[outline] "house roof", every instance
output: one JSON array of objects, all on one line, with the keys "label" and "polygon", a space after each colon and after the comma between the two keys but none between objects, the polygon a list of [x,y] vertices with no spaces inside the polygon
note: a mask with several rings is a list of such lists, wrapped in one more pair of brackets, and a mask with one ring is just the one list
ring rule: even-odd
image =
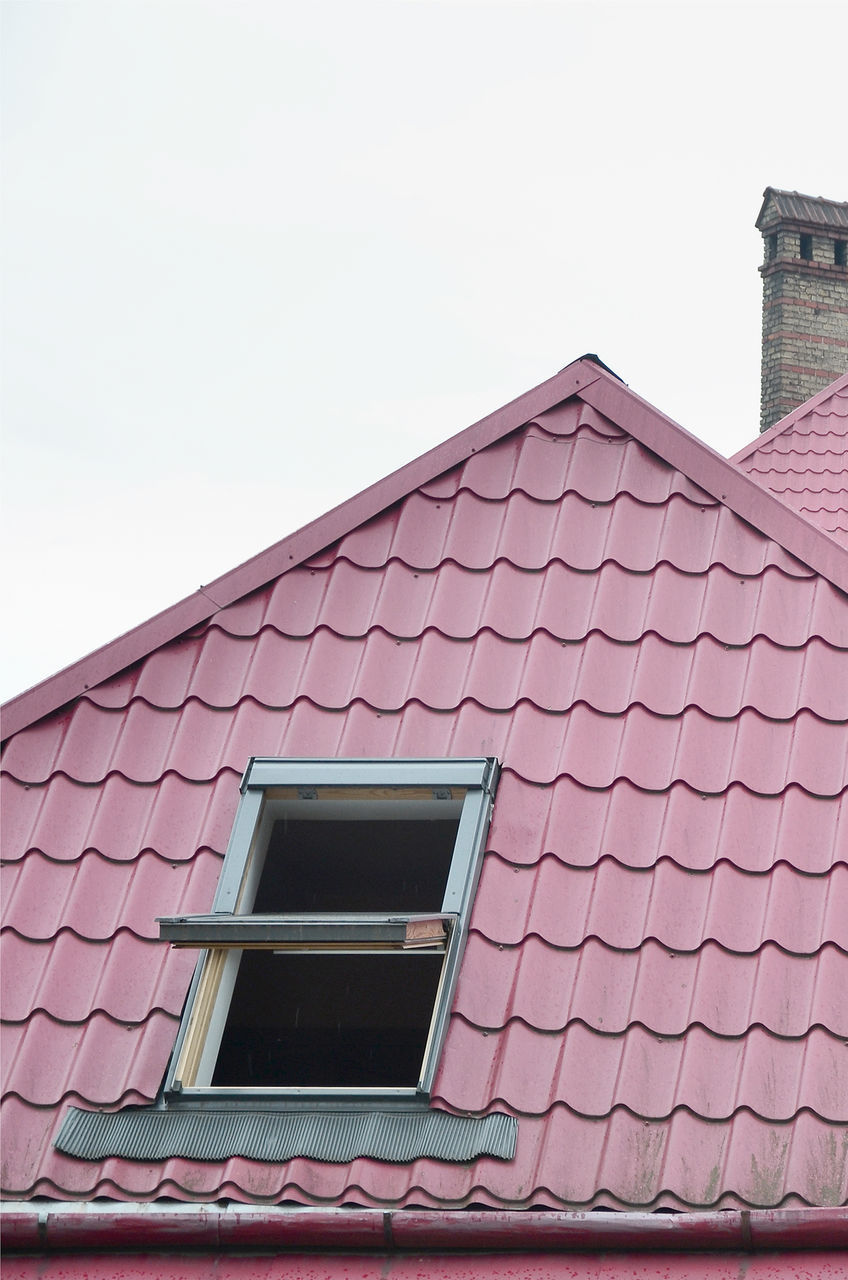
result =
[{"label": "house roof", "polygon": [[805,519],[794,520],[783,504],[771,502],[739,477],[737,470],[718,454],[628,389],[595,355],[579,359],[549,379],[182,600],[2,705],[2,733],[4,739],[86,693],[89,689],[135,663],[168,642],[213,618],[217,612],[291,571],[315,553],[405,497],[416,488],[462,462],[570,396],[578,395],[588,408],[594,405],[614,422],[622,416],[632,437],[693,477],[711,495],[768,534],[843,589],[848,591],[848,571],[842,557],[834,555]]},{"label": "house roof", "polygon": [[[827,534],[653,409],[594,362],[583,360],[194,597],[15,702],[16,731],[4,750],[5,1192],[17,1196],[272,1200],[372,1206],[694,1208],[841,1204],[848,1194],[846,861],[848,554]],[[237,801],[239,778],[250,755],[347,756],[497,755],[503,770],[433,1105],[462,1113],[518,1115],[515,1160],[291,1162],[72,1160],[51,1146],[68,1105],[112,1108],[154,1099],[172,1046],[193,960],[156,942],[155,916],[209,910]]]},{"label": "house roof", "polygon": [[848,548],[848,374],[845,374],[778,422],[735,455],[732,461],[756,482]]},{"label": "house roof", "polygon": [[763,202],[756,223],[758,230],[775,220],[783,220],[830,228],[848,230],[848,202],[839,202],[820,197],[807,196],[795,191],[784,191],[767,186],[763,194]]}]

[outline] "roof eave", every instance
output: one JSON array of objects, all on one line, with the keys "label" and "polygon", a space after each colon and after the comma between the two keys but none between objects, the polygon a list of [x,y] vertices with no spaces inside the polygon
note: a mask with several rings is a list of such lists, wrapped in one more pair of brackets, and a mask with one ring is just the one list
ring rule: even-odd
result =
[{"label": "roof eave", "polygon": [[535,1252],[762,1252],[798,1249],[842,1250],[848,1246],[848,1208],[736,1210],[658,1214],[647,1212],[505,1210],[441,1210],[295,1207],[233,1204],[38,1203],[10,1202],[0,1210],[5,1250],[23,1253],[63,1253],[96,1250],[177,1251],[188,1248],[224,1253],[243,1250],[364,1249],[381,1252],[441,1253],[462,1251]]}]

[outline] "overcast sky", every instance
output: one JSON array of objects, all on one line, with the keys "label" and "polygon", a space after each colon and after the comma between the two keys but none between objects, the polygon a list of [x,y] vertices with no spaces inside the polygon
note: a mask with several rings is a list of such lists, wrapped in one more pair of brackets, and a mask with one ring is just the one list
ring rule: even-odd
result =
[{"label": "overcast sky", "polygon": [[754,436],[758,428],[761,240],[754,226],[765,185],[848,199],[844,62],[848,5],[642,5],[422,0],[275,3],[2,0],[3,335],[2,352],[4,622],[0,694],[8,698],[152,615],[591,350],[639,393],[726,455]]}]

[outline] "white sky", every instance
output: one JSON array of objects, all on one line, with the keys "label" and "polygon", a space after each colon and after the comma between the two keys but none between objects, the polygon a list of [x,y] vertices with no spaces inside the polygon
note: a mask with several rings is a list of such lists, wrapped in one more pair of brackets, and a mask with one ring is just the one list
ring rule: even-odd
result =
[{"label": "white sky", "polygon": [[4,611],[0,695],[8,698],[167,606],[589,351],[595,351],[639,393],[726,455],[754,436],[758,425],[761,238],[753,226],[766,184],[844,200],[848,195],[844,61],[848,35],[848,4],[643,5],[422,0],[275,3],[2,0],[3,349],[2,358]]}]

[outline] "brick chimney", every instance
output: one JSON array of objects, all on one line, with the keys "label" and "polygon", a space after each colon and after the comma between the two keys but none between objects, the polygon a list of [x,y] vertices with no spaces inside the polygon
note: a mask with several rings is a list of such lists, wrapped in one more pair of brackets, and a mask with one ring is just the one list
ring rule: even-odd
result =
[{"label": "brick chimney", "polygon": [[761,432],[848,370],[848,204],[767,187],[756,224],[764,239],[763,290],[761,404]]}]

